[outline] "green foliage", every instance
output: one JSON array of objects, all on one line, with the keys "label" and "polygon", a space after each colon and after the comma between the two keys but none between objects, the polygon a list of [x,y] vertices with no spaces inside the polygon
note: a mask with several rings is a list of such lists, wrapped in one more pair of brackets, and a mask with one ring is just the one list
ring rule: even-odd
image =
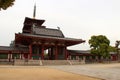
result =
[{"label": "green foliage", "polygon": [[109,46],[109,50],[108,48],[109,52],[117,52],[117,48],[112,46]]},{"label": "green foliage", "polygon": [[14,3],[15,0],[0,0],[0,11],[1,9],[5,10],[9,7],[15,4]]},{"label": "green foliage", "polygon": [[91,53],[96,55],[105,57],[109,57],[109,47],[110,41],[106,38],[108,37],[101,35],[97,35],[99,36],[92,36],[90,40],[89,41],[90,47],[91,49]]}]

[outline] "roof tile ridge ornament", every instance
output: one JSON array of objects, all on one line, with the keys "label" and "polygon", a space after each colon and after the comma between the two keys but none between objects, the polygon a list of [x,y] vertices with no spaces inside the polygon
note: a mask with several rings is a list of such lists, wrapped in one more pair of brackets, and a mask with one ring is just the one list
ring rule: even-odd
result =
[{"label": "roof tile ridge ornament", "polygon": [[33,19],[35,19],[36,15],[36,2],[34,5],[33,15]]},{"label": "roof tile ridge ornament", "polygon": [[59,31],[60,29],[60,27],[56,27],[58,28]]}]

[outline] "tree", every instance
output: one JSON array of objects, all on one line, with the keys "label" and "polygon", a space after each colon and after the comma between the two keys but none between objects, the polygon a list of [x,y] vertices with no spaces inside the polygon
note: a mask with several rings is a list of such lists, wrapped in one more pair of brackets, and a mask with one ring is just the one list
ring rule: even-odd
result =
[{"label": "tree", "polygon": [[101,35],[97,35],[99,36],[92,36],[90,40],[89,41],[90,46],[91,50],[91,53],[97,55],[100,59],[101,56],[105,57],[109,57],[109,47],[110,41],[106,38],[108,37]]},{"label": "tree", "polygon": [[115,46],[117,50],[118,61],[119,59],[120,61],[120,51],[119,44],[120,46],[120,41],[117,40],[115,44]]},{"label": "tree", "polygon": [[109,50],[108,48],[109,52],[117,52],[117,48],[112,46],[109,46]]},{"label": "tree", "polygon": [[9,6],[10,8],[13,4],[14,6],[14,1],[16,0],[0,0],[0,11],[1,9],[6,10]]}]

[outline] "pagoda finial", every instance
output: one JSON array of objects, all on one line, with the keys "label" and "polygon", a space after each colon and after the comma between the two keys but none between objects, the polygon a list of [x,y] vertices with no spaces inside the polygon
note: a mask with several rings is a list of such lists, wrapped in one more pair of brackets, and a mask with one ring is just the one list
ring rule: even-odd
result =
[{"label": "pagoda finial", "polygon": [[34,7],[33,18],[34,20],[36,16],[36,4],[35,2]]}]

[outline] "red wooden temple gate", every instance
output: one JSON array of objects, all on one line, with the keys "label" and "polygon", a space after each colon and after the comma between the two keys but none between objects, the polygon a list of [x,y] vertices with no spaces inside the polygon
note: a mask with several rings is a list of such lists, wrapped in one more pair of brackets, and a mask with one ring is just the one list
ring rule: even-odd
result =
[{"label": "red wooden temple gate", "polygon": [[[67,51],[67,47],[70,46],[78,44],[85,42],[84,40],[80,39],[70,38],[66,38],[60,29],[56,29],[46,28],[47,27],[42,25],[45,21],[46,20],[41,20],[29,18],[26,17],[24,23],[22,31],[22,33],[16,33],[15,36],[14,44],[13,45],[8,47],[0,46],[0,55],[5,52],[2,52],[2,50],[7,51],[6,55],[7,54],[10,55],[9,58],[12,58],[10,56],[14,55],[15,54],[19,54],[20,57],[22,53],[22,57],[20,58],[36,59],[40,59],[45,60],[43,59],[58,60],[62,60],[67,59],[68,56]],[[12,51],[16,51],[15,53]],[[46,56],[47,54],[47,58]]]}]

